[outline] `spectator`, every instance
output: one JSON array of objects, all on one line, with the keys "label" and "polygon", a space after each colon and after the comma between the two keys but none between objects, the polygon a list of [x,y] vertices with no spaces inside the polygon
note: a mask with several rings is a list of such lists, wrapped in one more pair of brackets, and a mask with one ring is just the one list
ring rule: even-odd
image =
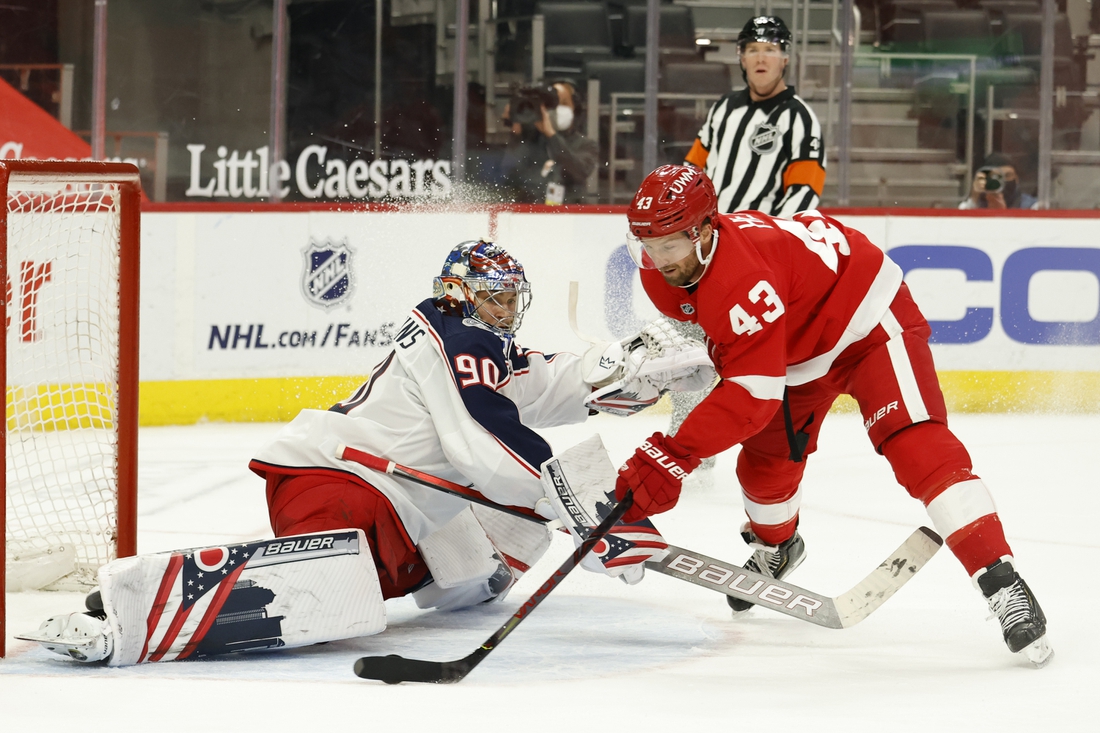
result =
[{"label": "spectator", "polygon": [[1036,197],[1019,190],[1019,178],[1013,161],[1007,155],[995,152],[988,155],[974,176],[969,196],[959,204],[958,209],[1038,209],[1038,203]]},{"label": "spectator", "polygon": [[514,201],[521,203],[542,203],[553,205],[581,202],[584,198],[586,182],[597,166],[598,144],[586,137],[577,129],[584,112],[583,100],[571,80],[558,80],[548,87],[524,87],[516,92],[505,111],[504,121],[511,125],[512,133],[501,164],[505,182]]}]

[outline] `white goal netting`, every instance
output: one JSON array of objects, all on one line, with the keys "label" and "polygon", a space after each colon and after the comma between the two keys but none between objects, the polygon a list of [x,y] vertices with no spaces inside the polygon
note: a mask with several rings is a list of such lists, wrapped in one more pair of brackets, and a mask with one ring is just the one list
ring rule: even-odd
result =
[{"label": "white goal netting", "polygon": [[80,588],[94,584],[97,568],[115,557],[118,522],[117,504],[120,236],[120,193],[118,184],[17,183],[13,177],[8,189],[7,264],[6,503],[7,589]]}]

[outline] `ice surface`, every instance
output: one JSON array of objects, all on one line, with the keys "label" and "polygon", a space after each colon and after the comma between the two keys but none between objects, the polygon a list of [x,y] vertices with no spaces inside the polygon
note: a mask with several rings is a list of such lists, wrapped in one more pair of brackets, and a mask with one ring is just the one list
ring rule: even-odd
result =
[{"label": "ice surface", "polygon": [[[358,680],[350,669],[357,656],[395,653],[440,661],[464,657],[493,632],[567,555],[572,545],[563,535],[504,603],[455,613],[422,612],[406,599],[388,602],[390,627],[381,635],[298,650],[114,669],[77,665],[10,636],[33,628],[50,614],[83,608],[79,594],[33,593],[9,595],[8,658],[0,662],[0,731],[210,731],[283,731],[340,727],[373,731],[764,731],[1096,731],[1100,643],[1094,619],[1100,599],[1091,571],[1100,566],[1100,499],[1095,462],[1100,416],[957,415],[951,423],[974,456],[976,470],[991,485],[1020,569],[1047,611],[1056,658],[1038,671],[1007,651],[980,597],[946,548],[906,587],[867,620],[848,630],[825,629],[759,609],[737,623],[730,619],[723,596],[655,573],[634,588],[578,569],[464,681],[453,686],[389,685]],[[140,439],[139,551],[148,552],[269,537],[262,482],[246,469],[249,456],[279,426],[258,424],[143,429]],[[833,596],[853,586],[917,526],[930,523],[922,508],[895,484],[887,462],[872,451],[856,415],[832,415],[806,473],[801,529],[809,554],[792,581]],[[741,562],[748,554],[736,531],[743,519],[732,451],[720,457],[709,481],[691,478],[679,506],[656,522],[671,542],[724,559]],[[559,450],[599,431],[616,462],[625,458],[642,438],[667,425],[667,415],[624,419],[600,416],[583,425],[545,431]]]}]

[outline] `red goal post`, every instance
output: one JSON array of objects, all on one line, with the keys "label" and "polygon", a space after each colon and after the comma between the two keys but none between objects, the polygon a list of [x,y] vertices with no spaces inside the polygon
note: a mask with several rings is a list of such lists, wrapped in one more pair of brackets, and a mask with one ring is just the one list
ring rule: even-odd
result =
[{"label": "red goal post", "polygon": [[4,304],[6,339],[0,339],[0,369],[5,383],[5,419],[0,425],[5,472],[0,489],[0,654],[6,653],[6,589],[55,588],[76,589],[93,587],[98,567],[112,559],[136,554],[137,429],[138,425],[138,322],[141,190],[137,168],[126,163],[0,160],[0,297]]}]

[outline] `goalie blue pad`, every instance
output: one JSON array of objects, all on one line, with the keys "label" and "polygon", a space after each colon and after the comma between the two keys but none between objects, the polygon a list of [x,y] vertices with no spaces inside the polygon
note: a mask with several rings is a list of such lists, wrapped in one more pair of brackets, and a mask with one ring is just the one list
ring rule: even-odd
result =
[{"label": "goalie blue pad", "polygon": [[387,625],[375,564],[362,530],[350,529],[278,538],[240,544],[143,555],[113,561],[99,570],[100,589],[114,644],[109,666],[205,657],[243,651],[301,646],[378,633]]}]

